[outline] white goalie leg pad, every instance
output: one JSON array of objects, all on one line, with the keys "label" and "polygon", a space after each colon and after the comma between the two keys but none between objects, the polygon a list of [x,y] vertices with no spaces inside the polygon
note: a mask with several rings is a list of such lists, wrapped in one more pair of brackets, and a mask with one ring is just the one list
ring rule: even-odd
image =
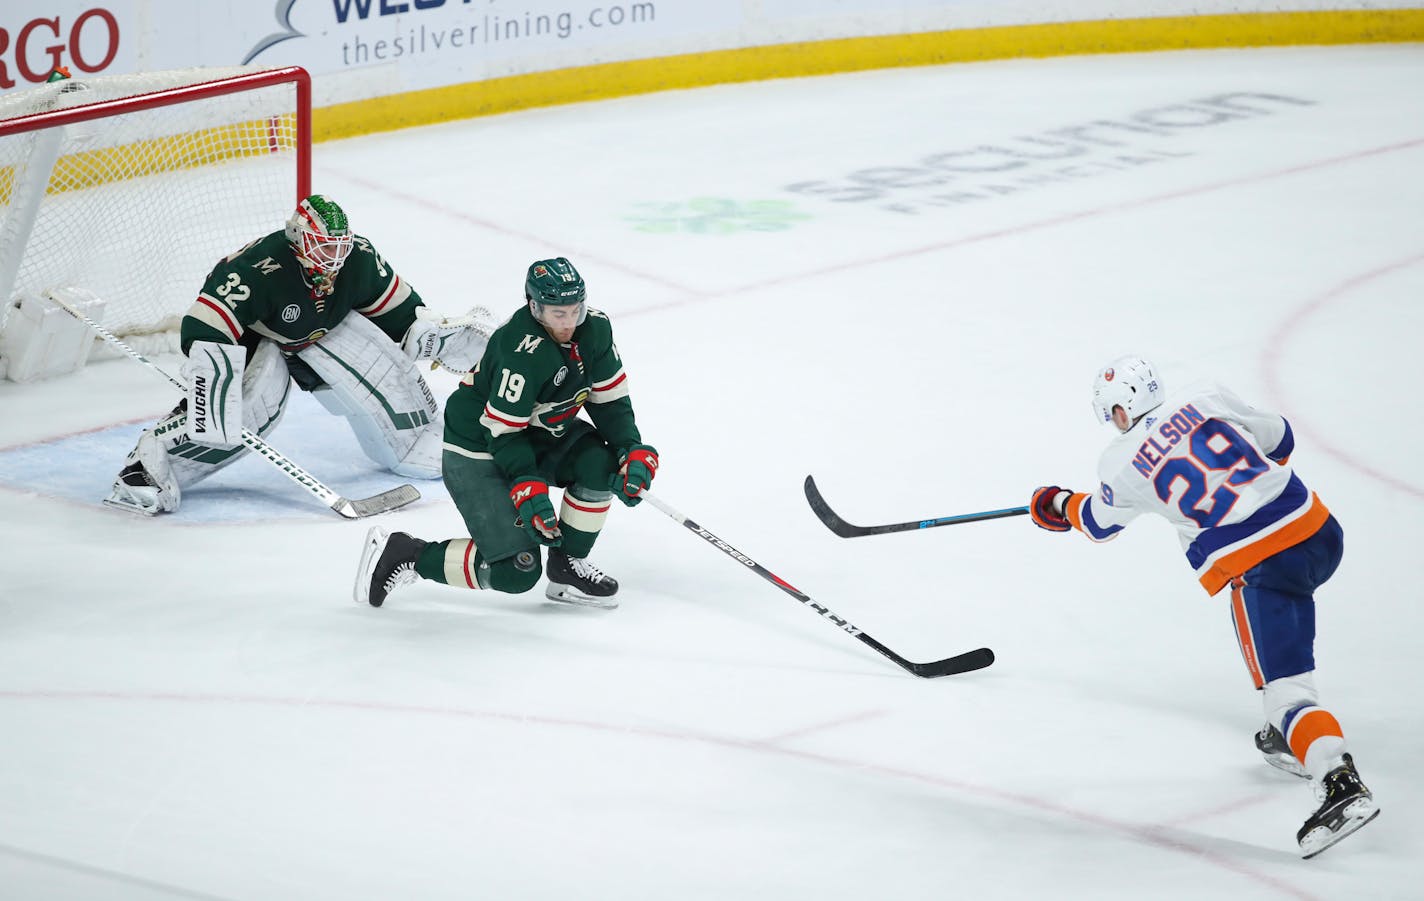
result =
[{"label": "white goalie leg pad", "polygon": [[[263,341],[245,368],[242,382],[243,406],[243,426],[260,435],[267,435],[275,428],[284,412],[291,385],[289,374],[279,349],[274,343]],[[240,444],[232,448],[216,448],[194,441],[188,429],[188,417],[180,411],[176,411],[154,428],[155,435],[161,440],[178,483],[186,488],[213,474],[247,452],[246,447]]]},{"label": "white goalie leg pad", "polygon": [[297,354],[326,384],[312,392],[328,411],[346,418],[366,455],[381,466],[405,477],[431,479],[440,478],[443,425],[440,406],[415,364],[381,329],[363,316],[353,313],[317,342]]},{"label": "white goalie leg pad", "polygon": [[242,386],[246,354],[246,349],[238,345],[196,340],[190,347],[182,372],[188,384],[188,432],[193,441],[214,448],[230,449],[241,445],[242,415]]}]

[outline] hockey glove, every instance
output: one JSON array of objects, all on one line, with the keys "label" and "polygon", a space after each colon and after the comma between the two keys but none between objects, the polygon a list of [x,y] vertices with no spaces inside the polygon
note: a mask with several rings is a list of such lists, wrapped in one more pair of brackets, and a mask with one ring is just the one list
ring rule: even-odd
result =
[{"label": "hockey glove", "polygon": [[242,381],[247,351],[242,346],[208,341],[194,341],[181,371],[188,385],[187,430],[192,442],[214,448],[229,449],[242,445],[243,416],[242,411]]},{"label": "hockey glove", "polygon": [[652,446],[637,444],[619,454],[620,469],[613,475],[611,488],[625,505],[632,507],[641,502],[641,492],[649,487],[657,471],[659,463],[657,452]]},{"label": "hockey glove", "polygon": [[442,317],[425,307],[418,308],[417,318],[407,331],[402,341],[402,350],[414,360],[430,360],[456,372],[468,372],[474,369],[483,354],[489,336],[496,326],[492,315],[486,308],[477,306],[464,316]]},{"label": "hockey glove", "polygon": [[1073,527],[1063,512],[1064,505],[1072,495],[1072,491],[1056,486],[1048,486],[1035,489],[1030,505],[1030,514],[1034,523],[1041,528],[1052,531],[1061,532],[1068,531]]},{"label": "hockey glove", "polygon": [[524,477],[516,480],[510,491],[510,497],[520,518],[520,525],[539,543],[550,546],[559,546],[562,537],[555,511],[548,494],[548,484],[538,477]]}]

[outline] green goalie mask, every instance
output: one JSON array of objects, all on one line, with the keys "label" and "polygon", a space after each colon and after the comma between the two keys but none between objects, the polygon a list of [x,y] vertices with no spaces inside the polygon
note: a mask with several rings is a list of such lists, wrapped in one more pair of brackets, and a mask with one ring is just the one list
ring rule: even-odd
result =
[{"label": "green goalie mask", "polygon": [[554,325],[552,319],[546,320],[546,308],[565,308],[577,305],[575,325],[581,325],[587,317],[586,290],[584,281],[572,264],[564,257],[537,261],[529,267],[526,278],[525,293],[532,314],[536,320],[547,326]]}]

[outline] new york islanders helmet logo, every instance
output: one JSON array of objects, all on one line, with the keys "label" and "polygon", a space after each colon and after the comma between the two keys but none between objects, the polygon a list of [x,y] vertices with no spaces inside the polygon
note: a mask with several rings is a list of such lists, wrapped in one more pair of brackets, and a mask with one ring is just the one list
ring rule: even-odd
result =
[{"label": "new york islanders helmet logo", "polygon": [[1104,381],[1112,382],[1115,376],[1115,372],[1113,368],[1109,368],[1104,371],[1103,376]]}]

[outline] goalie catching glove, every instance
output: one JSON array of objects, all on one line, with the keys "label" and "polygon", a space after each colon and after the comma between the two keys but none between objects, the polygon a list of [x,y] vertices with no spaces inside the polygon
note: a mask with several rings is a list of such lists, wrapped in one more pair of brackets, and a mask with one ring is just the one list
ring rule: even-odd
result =
[{"label": "goalie catching glove", "polygon": [[548,486],[545,481],[536,477],[524,477],[516,480],[510,491],[510,497],[520,518],[520,524],[536,541],[549,546],[558,546],[561,542],[562,535],[554,508],[548,494]]},{"label": "goalie catching glove", "polygon": [[641,492],[649,487],[657,471],[659,463],[657,452],[652,446],[637,444],[619,454],[619,470],[613,476],[611,488],[625,505],[631,507],[641,502]]},{"label": "goalie catching glove", "polygon": [[242,383],[246,354],[243,346],[205,341],[194,341],[181,371],[187,384],[187,432],[193,442],[218,449],[229,449],[242,445]]},{"label": "goalie catching glove", "polygon": [[497,326],[489,310],[481,306],[476,306],[463,316],[443,317],[423,306],[417,309],[417,318],[407,331],[402,341],[402,349],[412,360],[430,360],[456,372],[468,372],[474,369],[484,352],[489,336]]},{"label": "goalie catching glove", "polygon": [[1047,530],[1061,532],[1068,531],[1073,527],[1064,512],[1065,504],[1073,495],[1072,491],[1056,486],[1048,486],[1035,489],[1029,507],[1032,520],[1039,527]]}]

